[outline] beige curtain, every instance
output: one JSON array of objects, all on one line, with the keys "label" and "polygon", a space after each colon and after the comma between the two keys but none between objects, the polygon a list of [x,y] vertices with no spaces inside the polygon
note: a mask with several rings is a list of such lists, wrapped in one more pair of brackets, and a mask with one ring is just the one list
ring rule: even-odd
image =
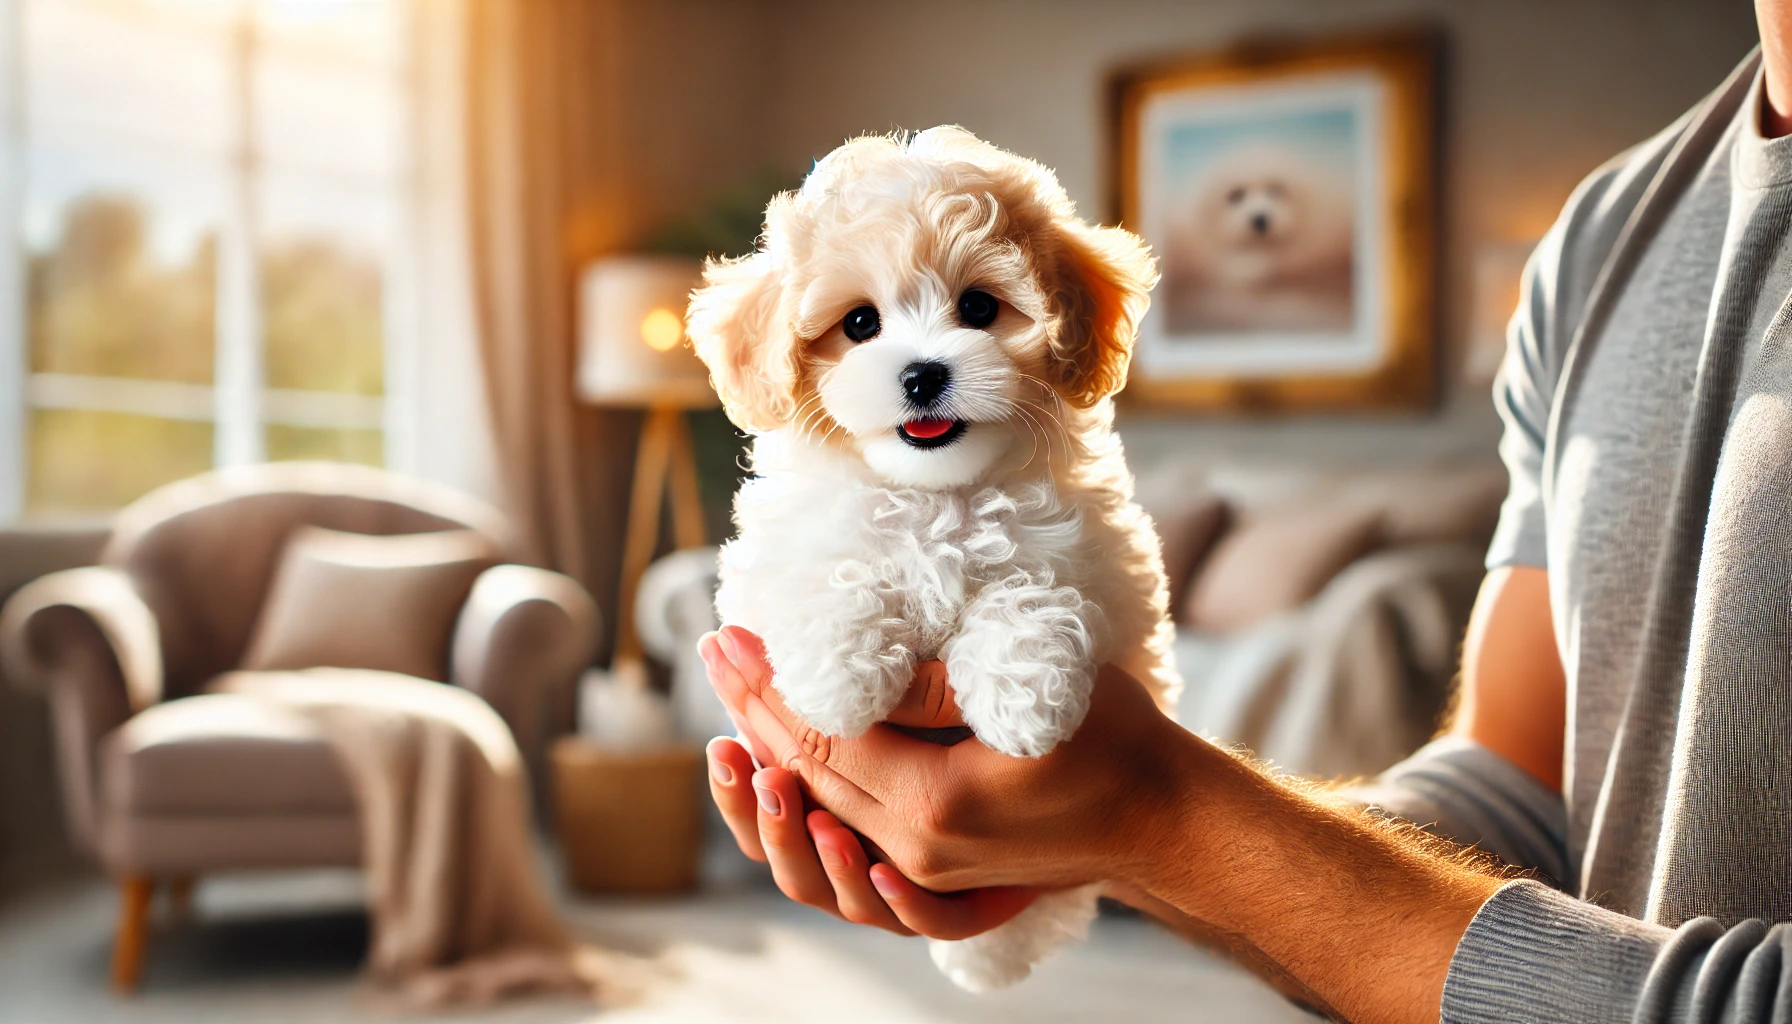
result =
[{"label": "beige curtain", "polygon": [[539,563],[570,575],[588,587],[606,614],[606,657],[613,625],[627,489],[639,423],[636,413],[587,407],[574,395],[576,275],[581,265],[604,253],[625,247],[631,227],[623,123],[620,40],[623,0],[466,0],[468,189],[475,304],[503,502],[529,536]]}]

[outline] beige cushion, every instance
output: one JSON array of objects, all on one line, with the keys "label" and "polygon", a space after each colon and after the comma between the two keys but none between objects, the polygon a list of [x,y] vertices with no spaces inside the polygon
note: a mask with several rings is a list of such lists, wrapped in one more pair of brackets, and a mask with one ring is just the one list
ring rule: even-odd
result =
[{"label": "beige cushion", "polygon": [[1230,519],[1230,510],[1224,499],[1210,491],[1194,490],[1179,498],[1161,498],[1148,504],[1141,502],[1152,518],[1159,538],[1170,595],[1173,602],[1184,593],[1197,568],[1211,549]]},{"label": "beige cushion", "polygon": [[1202,630],[1225,631],[1247,627],[1275,614],[1293,610],[1317,594],[1332,577],[1375,544],[1381,520],[1377,511],[1334,502],[1318,502],[1250,515],[1222,537],[1190,585],[1179,620]]},{"label": "beige cushion", "polygon": [[500,561],[501,554],[491,539],[471,530],[388,536],[350,534],[309,526],[296,530],[288,542],[245,656],[243,667],[252,670],[298,669],[321,666],[376,669],[446,682],[453,626],[477,576]]},{"label": "beige cushion", "polygon": [[99,784],[104,807],[133,816],[179,816],[353,813],[354,803],[347,779],[326,737],[304,716],[276,704],[238,695],[210,693],[154,705],[129,720],[101,741]]}]

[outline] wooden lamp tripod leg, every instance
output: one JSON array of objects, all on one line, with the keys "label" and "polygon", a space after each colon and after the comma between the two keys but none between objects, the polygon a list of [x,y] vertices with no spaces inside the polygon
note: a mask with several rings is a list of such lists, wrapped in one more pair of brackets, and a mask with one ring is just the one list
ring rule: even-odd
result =
[{"label": "wooden lamp tripod leg", "polygon": [[634,619],[634,594],[658,546],[662,509],[670,484],[675,544],[682,549],[704,544],[704,527],[692,444],[682,409],[665,406],[650,409],[643,425],[634,472],[621,575],[615,654],[616,666],[641,660],[642,653]]}]

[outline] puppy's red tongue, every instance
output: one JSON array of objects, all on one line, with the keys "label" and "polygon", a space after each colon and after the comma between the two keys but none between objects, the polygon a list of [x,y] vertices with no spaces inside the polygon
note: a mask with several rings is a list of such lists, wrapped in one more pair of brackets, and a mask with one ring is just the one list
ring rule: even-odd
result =
[{"label": "puppy's red tongue", "polygon": [[952,428],[954,421],[947,419],[936,419],[931,418],[907,421],[903,425],[903,429],[909,436],[921,439],[931,439],[936,438],[946,433]]}]

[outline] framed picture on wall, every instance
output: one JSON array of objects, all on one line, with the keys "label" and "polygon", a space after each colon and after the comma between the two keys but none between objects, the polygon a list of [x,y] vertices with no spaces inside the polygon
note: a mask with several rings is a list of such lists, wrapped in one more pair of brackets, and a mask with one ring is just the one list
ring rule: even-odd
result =
[{"label": "framed picture on wall", "polygon": [[1434,389],[1434,93],[1436,38],[1427,32],[1334,42],[1255,46],[1128,71],[1114,79],[1116,201],[1120,220],[1150,242],[1163,273],[1142,329],[1124,401],[1196,411],[1302,411],[1419,408],[1431,403]]}]

